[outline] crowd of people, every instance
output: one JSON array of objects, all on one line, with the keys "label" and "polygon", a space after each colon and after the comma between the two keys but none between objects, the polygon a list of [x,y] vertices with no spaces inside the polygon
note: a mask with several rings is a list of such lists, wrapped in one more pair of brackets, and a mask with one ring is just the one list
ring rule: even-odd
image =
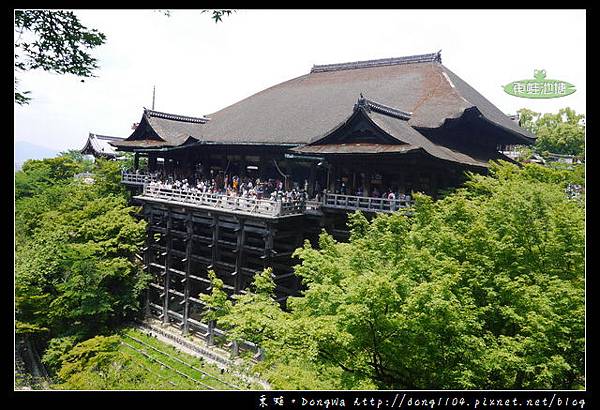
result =
[{"label": "crowd of people", "polygon": [[223,176],[218,175],[212,178],[198,178],[194,181],[188,180],[187,178],[177,179],[172,176],[162,179],[160,175],[152,175],[152,182],[149,183],[150,188],[159,188],[183,190],[193,193],[213,195],[214,194],[259,200],[264,199],[274,201],[288,202],[307,199],[306,190],[300,189],[297,183],[290,189],[284,189],[284,182],[278,179],[270,179],[263,181],[258,178],[255,179],[247,177],[231,176],[227,175]]},{"label": "crowd of people", "polygon": [[[221,172],[215,173],[212,170],[208,176],[195,173],[191,174],[185,174],[174,172],[169,173],[164,170],[158,170],[145,174],[151,177],[150,187],[183,190],[193,193],[225,195],[229,197],[238,197],[256,199],[263,199],[275,201],[295,201],[308,199],[308,180],[302,185],[296,182],[286,184],[281,179],[273,178],[263,180],[246,176],[230,175]],[[368,193],[362,186],[352,191],[343,183],[336,184],[336,188],[332,193],[344,195],[350,195],[391,200],[410,201],[412,196],[393,188],[380,189],[376,184]],[[328,191],[322,189],[317,181],[311,200],[321,201],[323,194]]]},{"label": "crowd of people", "polygon": [[397,188],[393,189],[390,187],[381,190],[375,185],[369,193],[363,187],[359,187],[354,191],[352,192],[342,183],[335,193],[346,195],[352,195],[361,197],[382,198],[380,199],[395,200],[410,201],[411,199],[410,194],[406,194],[402,192]]}]

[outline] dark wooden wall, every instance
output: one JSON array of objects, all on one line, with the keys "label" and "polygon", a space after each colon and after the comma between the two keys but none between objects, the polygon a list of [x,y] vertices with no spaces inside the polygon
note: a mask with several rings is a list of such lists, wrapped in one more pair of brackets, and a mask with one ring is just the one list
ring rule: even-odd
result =
[{"label": "dark wooden wall", "polygon": [[166,324],[170,323],[181,327],[183,333],[195,332],[212,339],[211,326],[202,317],[205,306],[199,298],[199,293],[210,293],[210,283],[207,271],[212,269],[225,284],[225,290],[229,296],[242,293],[251,283],[255,274],[268,267],[272,268],[276,286],[275,295],[283,307],[288,296],[297,295],[301,285],[292,268],[296,261],[291,257],[294,250],[303,244],[304,239],[315,240],[318,233],[317,220],[310,221],[303,215],[280,218],[253,217],[232,213],[210,211],[145,201],[143,214],[148,223],[146,245],[144,249],[144,265],[153,278],[147,292],[147,313],[157,316]]}]

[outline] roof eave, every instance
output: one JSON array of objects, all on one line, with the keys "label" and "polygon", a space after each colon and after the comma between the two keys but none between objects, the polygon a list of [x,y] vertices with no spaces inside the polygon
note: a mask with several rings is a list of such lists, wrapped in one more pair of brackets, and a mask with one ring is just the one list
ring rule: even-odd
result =
[{"label": "roof eave", "polygon": [[390,145],[395,143],[400,144],[405,142],[390,134],[380,127],[371,117],[364,107],[361,106],[354,109],[351,115],[337,125],[329,131],[322,135],[312,139],[309,143],[303,145],[309,146],[316,145],[321,145],[323,141],[336,132],[342,129],[347,126],[359,115],[363,115],[367,122],[374,128],[379,131],[383,134],[389,136],[390,140]]},{"label": "roof eave", "polygon": [[[532,133],[533,137],[529,137],[526,135],[513,130],[487,118],[485,115],[481,114],[481,119],[490,124],[499,128],[503,131],[508,133],[514,136],[519,140],[523,141],[524,145],[532,145],[536,143],[537,137]],[[524,130],[522,131],[529,132]]]}]

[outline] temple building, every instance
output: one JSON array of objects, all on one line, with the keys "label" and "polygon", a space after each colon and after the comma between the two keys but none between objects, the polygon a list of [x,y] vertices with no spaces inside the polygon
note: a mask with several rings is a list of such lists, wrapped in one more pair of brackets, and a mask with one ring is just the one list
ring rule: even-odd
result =
[{"label": "temple building", "polygon": [[85,155],[91,155],[97,158],[101,157],[103,158],[112,159],[116,158],[118,154],[114,146],[111,145],[111,143],[115,143],[123,140],[123,138],[117,137],[100,135],[92,133],[89,133],[88,138],[84,147],[79,151]]},{"label": "temple building", "polygon": [[128,139],[113,144],[121,150],[135,152],[137,156],[148,156],[150,171],[156,168],[158,158],[162,158],[167,169],[178,169],[191,175],[199,164],[215,172],[244,173],[266,177],[281,174],[280,169],[292,181],[302,184],[307,179],[311,195],[318,187],[333,193],[372,193],[375,187],[379,192],[394,187],[405,192],[420,191],[435,195],[439,189],[459,185],[464,169],[485,172],[489,161],[499,159],[512,160],[499,152],[507,145],[531,145],[535,138],[442,64],[440,52],[424,55],[348,63],[314,66],[308,74],[271,87],[206,117],[190,117],[145,110],[138,127]]},{"label": "temple building", "polygon": [[[508,146],[534,144],[535,138],[444,65],[439,52],[424,55],[313,66],[309,73],[273,86],[212,114],[193,117],[144,109],[139,125],[125,141],[110,141],[120,151],[134,152],[136,169],[123,174],[123,182],[136,192],[135,199],[144,204],[145,215],[150,224],[144,259],[147,269],[156,276],[148,294],[148,312],[168,323],[178,323],[185,333],[198,332],[211,340],[217,330],[202,319],[203,306],[197,295],[208,289],[207,270],[212,269],[223,279],[230,294],[244,292],[256,271],[271,266],[277,286],[276,293],[283,304],[288,296],[296,294],[301,285],[293,273],[293,251],[305,240],[315,241],[322,228],[342,240],[348,236],[345,227],[348,212],[361,210],[370,215],[409,207],[413,193],[421,192],[437,197],[446,189],[458,186],[465,180],[465,171],[486,173],[492,160],[514,161],[500,152]],[[237,195],[239,189],[230,189],[231,182],[239,180],[250,181],[255,196]],[[198,181],[209,180],[213,190],[209,192],[196,189]],[[282,197],[281,192],[303,192],[301,197]],[[140,158],[147,158],[147,169],[139,169]],[[278,195],[262,195],[273,187]],[[164,186],[154,181],[167,179],[171,182]],[[185,190],[172,181],[184,181]]]}]

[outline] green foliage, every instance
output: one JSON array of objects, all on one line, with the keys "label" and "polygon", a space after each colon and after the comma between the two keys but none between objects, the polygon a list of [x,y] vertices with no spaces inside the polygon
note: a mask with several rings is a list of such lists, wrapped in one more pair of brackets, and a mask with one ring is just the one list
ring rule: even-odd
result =
[{"label": "green foliage", "polygon": [[51,374],[56,374],[61,368],[66,356],[73,348],[77,342],[77,338],[73,336],[54,338],[49,341],[49,343],[41,360]]},{"label": "green foliage", "polygon": [[116,359],[119,354],[118,349],[120,341],[118,336],[96,336],[96,337],[86,340],[76,345],[61,356],[62,366],[57,374],[59,378],[64,381],[68,380],[74,375],[90,368],[96,370],[100,369]]},{"label": "green foliage", "polygon": [[533,148],[528,146],[519,146],[515,149],[518,153],[518,157],[515,159],[520,162],[524,162],[528,160],[532,159],[534,152]]},{"label": "green foliage", "polygon": [[44,333],[48,331],[48,329],[37,324],[30,322],[22,322],[17,320],[15,323],[15,331],[17,335],[38,335]]},{"label": "green foliage", "polygon": [[256,367],[278,389],[355,389],[374,388],[397,389],[569,389],[582,387],[584,374],[584,203],[567,198],[564,187],[582,176],[578,170],[546,168],[532,163],[522,168],[506,163],[494,164],[489,176],[471,175],[465,187],[436,202],[424,195],[416,195],[412,217],[399,213],[378,216],[369,223],[361,214],[350,215],[351,243],[337,243],[326,233],[321,234],[318,250],[307,244],[295,253],[303,262],[295,269],[306,287],[303,297],[290,298],[285,312],[266,294],[272,290],[264,273],[254,282],[263,284],[258,292],[239,296],[229,314],[219,320],[229,325],[232,337],[256,342],[266,350],[266,360]]},{"label": "green foliage", "polygon": [[[98,68],[98,60],[90,55],[90,50],[105,43],[107,36],[97,30],[85,27],[73,12],[60,10],[15,10],[15,17],[14,68],[16,72],[38,69],[60,74],[71,74],[86,78],[94,76],[93,71]],[[31,100],[30,91],[23,91],[18,88],[18,80],[15,76],[14,87],[14,102],[20,105],[28,104]],[[209,12],[215,23],[221,22],[224,16],[228,16],[236,10],[220,9],[213,10],[202,10],[202,13]],[[164,14],[169,16],[170,12],[165,9]]]},{"label": "green foliage", "polygon": [[560,109],[558,114],[544,114],[537,122],[537,134],[536,148],[541,152],[548,151],[552,153],[581,156],[585,156],[585,134],[584,115],[576,114],[575,111],[569,108]]},{"label": "green foliage", "polygon": [[127,192],[121,181],[121,175],[122,165],[117,161],[107,160],[99,157],[96,161],[96,165],[94,171],[93,170],[95,185],[100,195],[116,195],[126,197]]},{"label": "green foliage", "polygon": [[567,107],[559,110],[557,114],[547,113],[542,115],[527,109],[523,109],[519,110],[521,126],[534,133],[537,137],[535,148],[538,153],[549,153],[580,156],[585,156],[585,116],[582,114],[578,114],[572,109]]},{"label": "green foliage", "polygon": [[70,183],[74,175],[83,171],[83,165],[67,156],[57,156],[59,157],[41,160],[26,160],[21,170],[15,173],[15,199],[18,200],[25,197],[30,197],[40,193],[53,185],[60,184]]},{"label": "green foliage", "polygon": [[79,150],[74,149],[70,149],[59,153],[59,156],[69,158],[73,161],[81,164],[82,172],[91,172],[94,167],[94,160],[90,159],[87,159],[85,155]]},{"label": "green foliage", "polygon": [[147,370],[133,363],[131,359],[121,352],[111,352],[102,354],[101,360],[88,362],[84,365],[78,366],[67,379],[59,383],[52,385],[52,389],[65,390],[97,390],[101,391],[110,390],[166,390],[170,388],[165,381],[149,377]]},{"label": "green foliage", "polygon": [[265,340],[273,337],[273,329],[276,324],[284,313],[280,309],[278,304],[271,295],[275,289],[275,285],[271,276],[273,271],[269,268],[256,275],[251,286],[251,292],[244,294],[234,296],[234,304],[226,313],[219,318],[219,324],[229,331],[228,335],[229,339],[239,341],[245,340],[258,344],[262,344]]},{"label": "green foliage", "polygon": [[519,116],[519,125],[523,128],[535,134],[537,132],[537,128],[536,123],[539,118],[541,114],[526,108],[523,108],[517,111]]},{"label": "green foliage", "polygon": [[201,359],[181,352],[169,345],[132,328],[126,328],[111,336],[99,336],[77,343],[71,338],[52,339],[43,359],[47,366],[58,367],[56,384],[51,387],[59,389],[86,390],[195,390],[213,388],[220,390],[252,388],[260,387],[244,381],[230,371],[223,373],[216,366],[206,363]]},{"label": "green foliage", "polygon": [[145,222],[134,219],[137,208],[127,206],[127,200],[121,189],[119,180],[114,178],[114,165],[100,161],[94,164],[95,183],[88,185],[73,177],[80,164],[65,156],[57,158],[27,162],[23,171],[24,187],[17,195],[15,205],[15,285],[17,332],[32,334],[43,340],[59,337],[73,336],[80,339],[94,335],[133,317],[139,311],[141,295],[149,278],[134,256],[145,237]]},{"label": "green foliage", "polygon": [[[126,170],[130,170],[134,169],[135,162],[133,153],[125,152],[119,154],[119,159],[118,163],[120,164],[121,169]],[[148,167],[148,157],[142,157],[138,159],[138,169],[141,171],[147,171]]]},{"label": "green foliage", "polygon": [[[25,71],[35,69],[40,69],[60,74],[72,74],[82,77],[93,77],[93,71],[98,67],[97,60],[90,55],[88,50],[103,44],[106,39],[105,35],[94,29],[89,29],[82,24],[73,12],[56,10],[15,10],[15,27],[16,39],[14,44],[15,52],[14,66],[16,71]],[[31,97],[27,95],[29,91],[22,92],[17,89],[17,83],[15,79],[15,102],[21,105],[28,103]]]},{"label": "green foliage", "polygon": [[212,287],[210,295],[202,293],[199,296],[200,300],[206,304],[207,309],[204,313],[204,318],[208,321],[217,321],[223,316],[230,312],[232,305],[231,301],[228,298],[227,294],[224,290],[224,282],[218,278],[214,270],[209,270],[208,275]]},{"label": "green foliage", "polygon": [[153,366],[149,360],[143,366],[130,355],[120,349],[122,337],[116,335],[110,336],[97,336],[82,342],[65,350],[65,347],[72,341],[62,339],[55,343],[51,342],[46,354],[43,359],[46,362],[53,362],[58,364],[59,368],[57,372],[58,383],[51,387],[58,389],[79,390],[125,390],[148,389],[166,389],[173,388],[167,383],[148,371],[148,366]]}]

